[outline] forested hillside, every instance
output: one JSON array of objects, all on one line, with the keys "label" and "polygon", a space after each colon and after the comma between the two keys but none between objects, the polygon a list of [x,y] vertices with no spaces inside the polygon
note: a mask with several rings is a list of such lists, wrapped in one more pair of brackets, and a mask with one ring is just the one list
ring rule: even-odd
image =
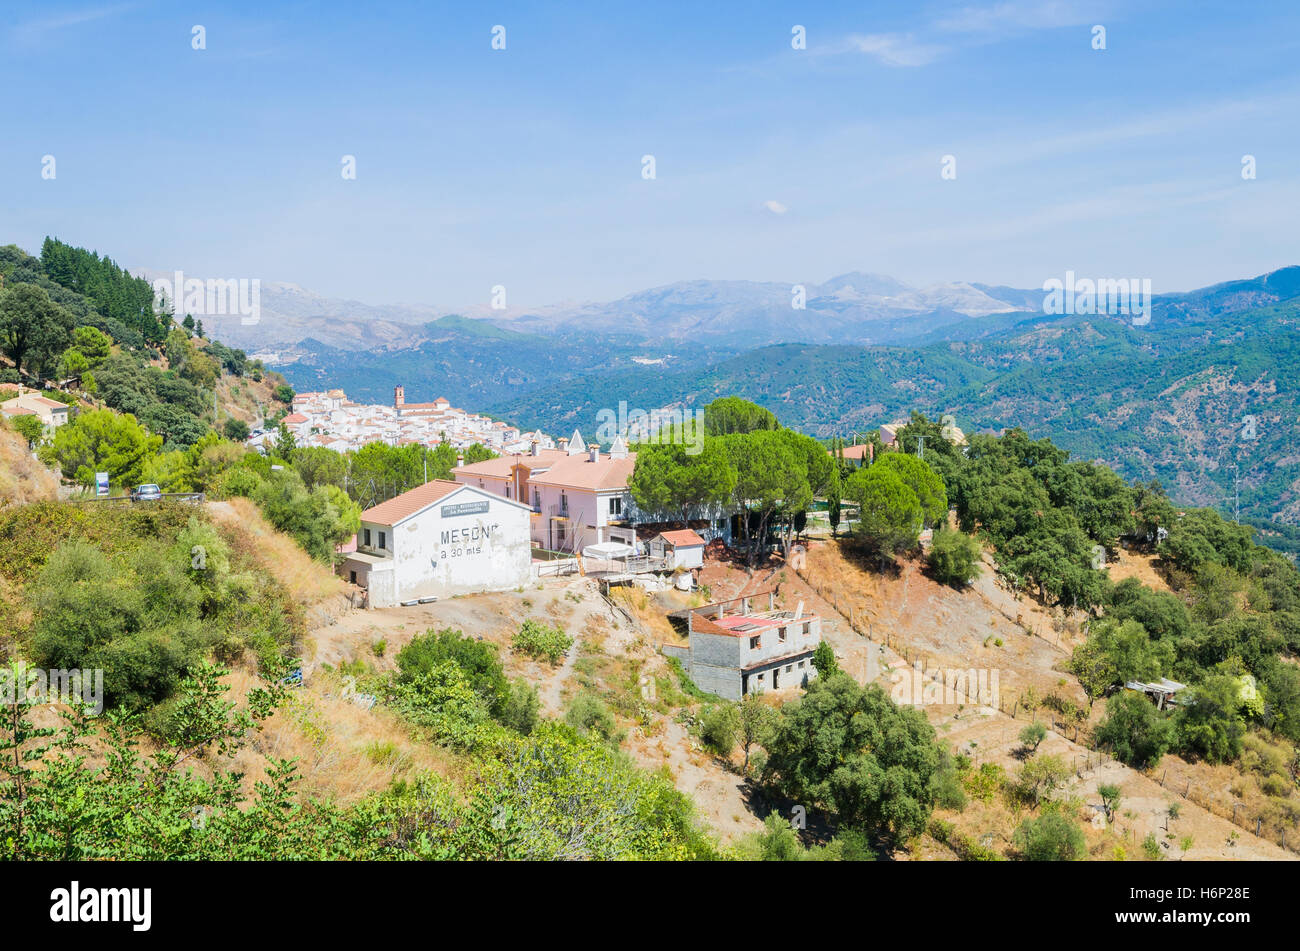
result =
[{"label": "forested hillside", "polygon": [[[777,412],[787,424],[820,437],[860,435],[919,409],[934,418],[950,413],[967,432],[998,431],[1012,426],[1048,438],[1080,458],[1101,460],[1129,479],[1160,479],[1177,502],[1232,511],[1236,476],[1243,520],[1300,525],[1300,456],[1291,449],[1300,416],[1300,305],[1293,301],[1235,311],[1222,304],[1158,308],[1149,326],[1134,327],[1106,317],[1030,319],[988,337],[909,348],[783,345],[753,350],[700,371],[616,373],[536,389],[518,410],[520,424],[554,429],[593,428],[598,410],[625,398],[633,406],[701,408],[718,394],[735,393]],[[1241,302],[1243,292],[1232,290],[1227,300]],[[1283,543],[1282,534],[1263,537]]]}]

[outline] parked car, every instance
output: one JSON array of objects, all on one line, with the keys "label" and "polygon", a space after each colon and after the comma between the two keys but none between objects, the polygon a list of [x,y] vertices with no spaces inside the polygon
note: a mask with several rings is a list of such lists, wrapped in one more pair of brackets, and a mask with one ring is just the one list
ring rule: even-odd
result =
[{"label": "parked car", "polygon": [[131,500],[134,502],[161,500],[162,495],[160,488],[157,484],[142,484],[137,486],[130,494]]}]

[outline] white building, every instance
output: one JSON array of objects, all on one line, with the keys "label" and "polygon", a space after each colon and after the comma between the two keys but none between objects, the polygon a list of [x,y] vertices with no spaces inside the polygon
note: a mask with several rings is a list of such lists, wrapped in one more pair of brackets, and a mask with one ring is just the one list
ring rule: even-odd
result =
[{"label": "white building", "polygon": [[69,417],[69,405],[41,396],[39,391],[28,390],[20,385],[17,389],[17,395],[0,403],[0,410],[5,418],[21,416],[33,416],[39,419],[46,428],[47,432],[57,428],[67,422]]},{"label": "white building", "polygon": [[356,552],[347,555],[340,570],[345,578],[367,589],[369,606],[380,607],[463,594],[513,589],[529,582],[531,565],[529,526],[530,510],[527,506],[473,486],[445,480],[434,480],[362,512]]}]

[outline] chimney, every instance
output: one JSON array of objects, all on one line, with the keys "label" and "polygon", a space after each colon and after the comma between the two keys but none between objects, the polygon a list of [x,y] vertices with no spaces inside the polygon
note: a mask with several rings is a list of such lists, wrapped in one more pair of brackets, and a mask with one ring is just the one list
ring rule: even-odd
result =
[{"label": "chimney", "polygon": [[535,457],[539,455],[539,441],[535,439],[530,442],[530,455]]},{"label": "chimney", "polygon": [[458,452],[456,459],[456,465],[458,468],[464,465],[464,457],[463,453]]},{"label": "chimney", "polygon": [[589,462],[595,463],[599,461],[600,455],[598,446],[594,445],[590,447],[589,454]]},{"label": "chimney", "polygon": [[401,408],[404,404],[404,385],[399,384],[394,387],[394,408]]},{"label": "chimney", "polygon": [[568,447],[568,437],[560,437],[558,441],[560,451],[566,452]]}]

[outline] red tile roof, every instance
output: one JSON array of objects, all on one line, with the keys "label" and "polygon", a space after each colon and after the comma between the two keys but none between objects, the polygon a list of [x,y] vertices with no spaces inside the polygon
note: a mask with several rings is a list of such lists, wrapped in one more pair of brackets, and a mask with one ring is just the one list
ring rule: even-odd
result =
[{"label": "red tile roof", "polygon": [[635,466],[635,453],[629,453],[626,458],[615,459],[603,454],[597,462],[592,463],[586,453],[578,453],[557,461],[545,473],[530,477],[530,484],[589,490],[606,490],[625,489]]},{"label": "red tile roof", "polygon": [[284,417],[283,422],[287,424],[296,424],[306,422],[308,417],[300,413],[294,413]]},{"label": "red tile roof", "polygon": [[693,530],[689,529],[663,531],[658,534],[674,547],[684,547],[703,546],[706,542]]},{"label": "red tile roof", "polygon": [[515,465],[522,464],[530,467],[530,469],[545,468],[563,459],[568,458],[567,453],[553,449],[540,449],[538,455],[524,454],[502,455],[492,459],[456,467],[453,471],[454,475],[469,477],[474,476],[482,476],[498,478],[506,478],[510,476]]},{"label": "red tile roof", "polygon": [[843,447],[842,452],[843,458],[850,460],[861,460],[865,458],[871,458],[872,447],[870,443],[863,443],[853,446],[849,446]]},{"label": "red tile roof", "polygon": [[361,520],[377,524],[393,526],[442,498],[463,487],[461,483],[445,480],[433,480],[362,512]]}]

